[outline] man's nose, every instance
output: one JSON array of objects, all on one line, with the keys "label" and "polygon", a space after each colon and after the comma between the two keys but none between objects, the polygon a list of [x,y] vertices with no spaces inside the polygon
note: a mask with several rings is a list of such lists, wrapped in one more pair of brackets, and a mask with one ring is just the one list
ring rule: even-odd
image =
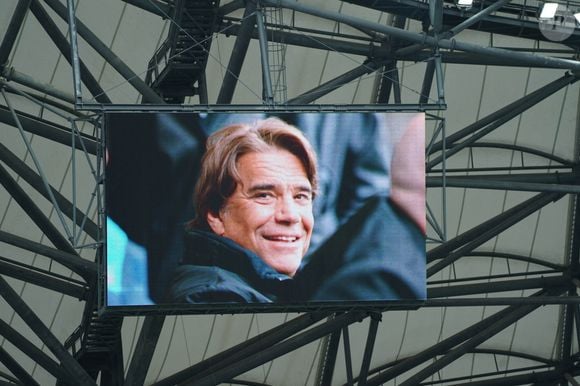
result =
[{"label": "man's nose", "polygon": [[277,206],[276,215],[276,221],[280,222],[289,223],[297,223],[300,219],[300,215],[298,205],[294,201],[293,197],[285,197],[280,199]]}]

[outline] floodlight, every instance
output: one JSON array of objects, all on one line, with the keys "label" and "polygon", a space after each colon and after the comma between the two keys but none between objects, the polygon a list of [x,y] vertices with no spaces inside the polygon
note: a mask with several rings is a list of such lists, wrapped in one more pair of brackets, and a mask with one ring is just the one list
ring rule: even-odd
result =
[{"label": "floodlight", "polygon": [[554,18],[556,14],[559,4],[557,3],[545,3],[541,11],[539,18],[541,20],[549,20]]},{"label": "floodlight", "polygon": [[579,23],[580,25],[580,12],[576,12],[574,15],[575,18],[578,24]]},{"label": "floodlight", "polygon": [[474,0],[457,0],[456,3],[457,7],[461,9],[468,9],[472,7],[473,1]]}]

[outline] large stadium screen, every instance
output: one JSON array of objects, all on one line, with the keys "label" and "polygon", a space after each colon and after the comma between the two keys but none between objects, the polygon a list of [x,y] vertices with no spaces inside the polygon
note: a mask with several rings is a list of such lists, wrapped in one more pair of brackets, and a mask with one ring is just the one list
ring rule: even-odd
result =
[{"label": "large stadium screen", "polygon": [[426,297],[425,260],[425,118],[423,113],[332,112],[328,113],[283,113],[270,111],[245,113],[151,112],[107,112],[104,119],[106,155],[105,180],[106,236],[104,303],[106,309],[122,311],[140,310],[177,313],[303,311],[330,307],[336,309],[368,308],[419,304]]}]

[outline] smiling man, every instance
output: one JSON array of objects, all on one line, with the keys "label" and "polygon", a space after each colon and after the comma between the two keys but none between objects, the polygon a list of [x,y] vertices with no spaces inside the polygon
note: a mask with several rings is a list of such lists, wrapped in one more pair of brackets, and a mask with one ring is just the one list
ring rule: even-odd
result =
[{"label": "smiling man", "polygon": [[291,297],[290,282],[300,266],[302,259],[308,250],[314,224],[312,205],[317,186],[316,156],[311,146],[299,130],[276,118],[270,118],[251,124],[231,125],[218,131],[208,138],[207,147],[195,193],[196,217],[191,223],[186,239],[186,253],[171,290],[173,300],[193,303],[216,302],[268,302]]}]

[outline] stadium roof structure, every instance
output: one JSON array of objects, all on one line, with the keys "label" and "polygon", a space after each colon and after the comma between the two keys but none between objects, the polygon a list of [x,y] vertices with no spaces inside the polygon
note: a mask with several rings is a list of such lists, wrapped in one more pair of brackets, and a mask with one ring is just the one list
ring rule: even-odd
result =
[{"label": "stadium roof structure", "polygon": [[[474,1],[470,6],[456,1],[397,0],[305,1],[279,0],[4,0],[0,6],[0,264],[0,384],[37,384],[168,385],[172,384],[313,385],[357,384],[366,385],[577,385],[580,380],[580,302],[577,293],[580,282],[580,254],[578,154],[578,55],[580,31],[574,18],[580,3],[562,2],[554,19],[539,20],[544,2],[529,0]],[[310,111],[417,110],[426,112],[427,234],[428,300],[415,310],[360,311],[229,315],[107,315],[98,312],[98,265],[103,250],[101,112],[107,110],[144,110],[185,111],[208,107],[226,110],[258,105],[271,109],[299,108]]]}]

